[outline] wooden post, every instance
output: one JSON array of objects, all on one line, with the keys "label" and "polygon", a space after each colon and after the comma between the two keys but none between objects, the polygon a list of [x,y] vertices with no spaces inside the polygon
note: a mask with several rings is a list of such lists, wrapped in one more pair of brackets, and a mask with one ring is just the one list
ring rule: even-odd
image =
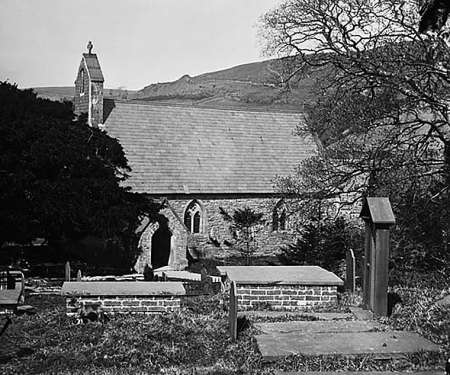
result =
[{"label": "wooden post", "polygon": [[71,281],[71,270],[70,263],[68,260],[65,265],[65,281]]},{"label": "wooden post", "polygon": [[233,342],[237,340],[237,316],[238,306],[237,296],[236,285],[234,281],[232,281],[231,284],[230,289],[229,312],[229,320],[230,336]]},{"label": "wooden post", "polygon": [[82,274],[80,268],[77,273],[77,281],[82,281]]},{"label": "wooden post", "polygon": [[374,274],[374,298],[372,306],[373,313],[387,317],[387,304],[388,282],[389,247],[390,229],[380,229],[376,230],[376,237],[375,241],[376,245],[375,252],[375,262],[374,267],[376,271]]},{"label": "wooden post", "polygon": [[351,293],[355,293],[356,288],[355,277],[356,268],[355,267],[355,258],[354,253],[352,249],[349,249],[346,254],[346,286],[347,290]]},{"label": "wooden post", "polygon": [[395,218],[388,198],[382,197],[367,197],[364,201],[360,216],[365,221],[366,227],[365,246],[364,269],[364,305],[378,315],[387,316],[388,267],[389,261],[389,251],[390,243],[389,241],[390,231],[389,227],[395,224]]}]

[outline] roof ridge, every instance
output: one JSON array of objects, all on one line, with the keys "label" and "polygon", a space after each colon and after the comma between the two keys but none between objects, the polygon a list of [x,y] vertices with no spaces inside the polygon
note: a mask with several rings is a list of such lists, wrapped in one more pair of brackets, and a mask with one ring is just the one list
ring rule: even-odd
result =
[{"label": "roof ridge", "polygon": [[225,111],[235,111],[251,113],[264,113],[285,114],[300,115],[304,115],[304,111],[298,111],[286,109],[254,109],[256,108],[249,109],[230,106],[221,108],[213,107],[206,107],[198,105],[192,104],[166,103],[132,99],[133,100],[119,99],[112,99],[116,103],[134,105],[138,105],[152,107],[160,107],[181,108],[198,109],[202,110]]}]

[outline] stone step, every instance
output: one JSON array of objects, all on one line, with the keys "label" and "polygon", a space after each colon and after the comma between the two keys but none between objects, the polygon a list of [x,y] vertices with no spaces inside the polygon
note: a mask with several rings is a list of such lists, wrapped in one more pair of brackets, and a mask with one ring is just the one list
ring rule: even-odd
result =
[{"label": "stone step", "polygon": [[385,327],[380,324],[372,321],[291,321],[289,322],[263,323],[256,323],[253,325],[265,334],[281,334],[294,333],[296,332],[300,334],[319,333],[357,332],[381,331]]},{"label": "stone step", "polygon": [[313,320],[327,321],[346,320],[350,320],[354,319],[354,315],[352,313],[334,312],[321,312],[281,311],[247,311],[238,313],[241,316],[245,316],[249,319],[256,318],[267,318],[271,319],[284,318],[295,319],[300,321],[302,320],[315,321]]},{"label": "stone step", "polygon": [[429,351],[438,352],[439,348],[437,345],[415,333],[411,332],[398,331],[376,332],[317,332],[301,333],[297,331],[285,333],[278,332],[264,333],[256,336],[257,344],[264,361],[275,361],[289,355],[295,354],[312,356],[321,355],[366,355],[370,354],[388,356],[394,356],[402,354],[424,351]]}]

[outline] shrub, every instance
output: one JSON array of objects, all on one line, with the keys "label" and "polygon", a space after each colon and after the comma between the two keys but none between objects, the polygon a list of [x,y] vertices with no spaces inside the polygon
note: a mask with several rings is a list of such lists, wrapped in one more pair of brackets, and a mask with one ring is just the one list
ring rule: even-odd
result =
[{"label": "shrub", "polygon": [[355,252],[355,257],[359,259],[362,251],[363,241],[362,233],[360,228],[342,218],[338,218],[335,220],[325,220],[322,222],[312,222],[306,225],[296,243],[287,246],[281,249],[279,256],[280,261],[284,264],[293,265],[317,265],[339,274],[341,261],[345,258],[347,249],[353,249]]}]

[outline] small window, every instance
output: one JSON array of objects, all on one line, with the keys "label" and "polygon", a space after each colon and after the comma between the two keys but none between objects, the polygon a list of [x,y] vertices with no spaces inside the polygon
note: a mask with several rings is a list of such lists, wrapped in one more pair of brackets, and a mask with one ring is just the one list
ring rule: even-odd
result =
[{"label": "small window", "polygon": [[195,200],[190,203],[186,209],[184,217],[184,223],[185,225],[191,233],[200,233],[202,232],[201,228],[203,223],[202,216],[202,210],[200,204]]},{"label": "small window", "polygon": [[280,200],[275,206],[273,210],[272,217],[272,230],[275,231],[284,231],[288,229],[288,223],[286,207],[283,200]]},{"label": "small window", "polygon": [[81,82],[80,89],[80,94],[83,94],[85,91],[85,74],[84,69],[81,69],[80,72],[80,78]]}]

